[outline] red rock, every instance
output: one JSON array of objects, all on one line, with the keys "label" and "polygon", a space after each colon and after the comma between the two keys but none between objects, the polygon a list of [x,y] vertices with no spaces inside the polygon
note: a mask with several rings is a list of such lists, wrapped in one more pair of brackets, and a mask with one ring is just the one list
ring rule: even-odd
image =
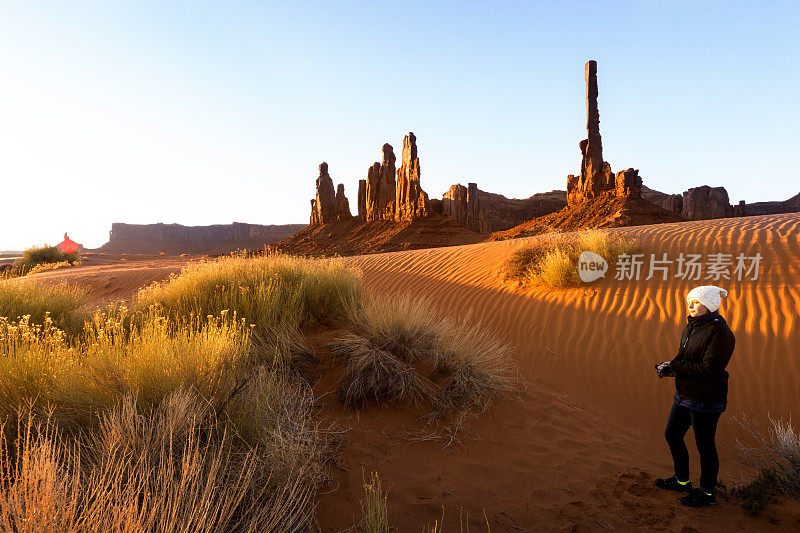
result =
[{"label": "red rock", "polygon": [[602,140],[599,128],[598,88],[597,83],[597,64],[593,60],[586,63],[585,70],[587,121],[587,138],[579,143],[582,158],[580,175],[569,175],[567,181],[567,203],[571,205],[602,196],[633,197],[641,197],[641,191],[642,183],[637,170],[630,169],[614,174],[609,163],[603,160]]},{"label": "red rock", "polygon": [[428,195],[421,189],[420,180],[421,171],[419,159],[417,154],[416,138],[412,131],[404,138],[401,167],[397,171],[397,180],[395,221],[409,220],[426,216],[429,211],[429,202]]},{"label": "red rock", "polygon": [[466,201],[466,228],[475,231],[480,231],[480,225],[479,221],[480,217],[480,198],[477,186],[477,183],[468,182]]},{"label": "red rock", "polygon": [[442,210],[443,214],[447,215],[456,222],[465,226],[466,223],[467,188],[460,184],[451,185],[442,197]]},{"label": "red rock", "polygon": [[681,215],[685,218],[691,220],[704,220],[718,218],[724,218],[733,216],[733,208],[730,204],[727,192],[724,187],[712,187],[704,185],[699,187],[691,188],[683,193],[683,202]]},{"label": "red rock", "polygon": [[380,187],[378,204],[379,218],[387,220],[394,220],[395,216],[396,186],[395,176],[396,172],[396,158],[393,152],[393,148],[390,144],[385,143],[382,148],[382,162],[380,168]]},{"label": "red rock", "polygon": [[381,163],[375,162],[368,170],[368,175],[366,181],[366,189],[365,193],[366,205],[366,221],[380,220],[379,196],[381,181]]},{"label": "red rock", "polygon": [[359,182],[357,202],[358,218],[362,221],[366,221],[366,180],[362,179]]},{"label": "red rock", "polygon": [[335,208],[336,220],[348,220],[352,218],[348,200],[344,192],[344,184],[338,184],[335,199]]},{"label": "red rock", "polygon": [[525,199],[510,199],[498,194],[491,193],[478,189],[476,184],[470,183],[468,187],[458,184],[451,186],[442,198],[442,212],[458,223],[474,231],[485,233],[506,230],[528,221],[557,211],[567,205],[565,191],[553,191],[546,193],[539,193]]},{"label": "red rock", "polygon": [[316,199],[312,204],[311,224],[318,225],[327,223],[336,219],[336,209],[334,188],[332,180],[328,173],[328,164],[324,162],[319,165],[319,176],[316,181]]},{"label": "red rock", "polygon": [[641,197],[642,180],[637,173],[640,171],[630,168],[626,170],[618,172],[615,179],[615,196],[620,197],[634,196]]}]

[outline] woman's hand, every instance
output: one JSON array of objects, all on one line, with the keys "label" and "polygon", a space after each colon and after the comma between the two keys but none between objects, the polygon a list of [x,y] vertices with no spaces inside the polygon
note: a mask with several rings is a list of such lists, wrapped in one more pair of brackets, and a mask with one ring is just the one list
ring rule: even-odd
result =
[{"label": "woman's hand", "polygon": [[666,361],[659,364],[655,365],[655,368],[659,378],[668,377],[675,377],[675,371],[671,366],[669,361]]}]

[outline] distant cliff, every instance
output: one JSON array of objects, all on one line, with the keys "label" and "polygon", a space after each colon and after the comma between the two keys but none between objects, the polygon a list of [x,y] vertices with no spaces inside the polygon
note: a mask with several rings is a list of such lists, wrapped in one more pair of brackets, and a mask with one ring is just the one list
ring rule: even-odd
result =
[{"label": "distant cliff", "polygon": [[253,250],[278,241],[292,235],[304,227],[304,224],[268,225],[259,225],[235,222],[231,224],[200,226],[185,226],[177,224],[137,224],[113,223],[108,242],[97,250],[103,252],[133,253],[225,253],[240,249],[248,249]]}]

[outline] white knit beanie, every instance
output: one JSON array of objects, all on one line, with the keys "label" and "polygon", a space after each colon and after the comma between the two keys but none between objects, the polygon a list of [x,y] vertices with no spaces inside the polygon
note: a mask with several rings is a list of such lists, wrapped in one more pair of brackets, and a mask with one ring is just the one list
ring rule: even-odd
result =
[{"label": "white knit beanie", "polygon": [[695,299],[705,306],[711,313],[715,311],[719,308],[721,301],[721,297],[727,296],[728,292],[726,290],[716,286],[698,286],[691,290],[686,297],[688,303],[691,299]]}]

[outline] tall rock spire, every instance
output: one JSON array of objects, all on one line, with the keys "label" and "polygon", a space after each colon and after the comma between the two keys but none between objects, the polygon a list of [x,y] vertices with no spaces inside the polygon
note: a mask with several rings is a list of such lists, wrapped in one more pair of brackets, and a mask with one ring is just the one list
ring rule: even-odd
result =
[{"label": "tall rock spire", "polygon": [[417,154],[416,138],[412,131],[403,140],[402,164],[397,173],[396,208],[395,221],[408,220],[427,216],[429,211],[428,196],[420,187],[420,176],[421,172],[419,159]]},{"label": "tall rock spire", "polygon": [[336,212],[335,193],[333,183],[328,173],[328,164],[324,162],[319,165],[319,176],[316,181],[316,199],[312,201],[311,225],[319,225],[334,221],[336,218]]},{"label": "tall rock spire", "polygon": [[580,203],[586,200],[606,195],[619,196],[640,196],[641,180],[638,175],[638,171],[633,169],[620,172],[615,176],[609,164],[603,160],[602,140],[599,127],[600,123],[598,101],[597,64],[595,60],[589,60],[585,66],[587,129],[587,138],[580,142],[580,148],[582,156],[581,169],[579,176],[569,175],[567,182],[567,196],[568,204]]}]

